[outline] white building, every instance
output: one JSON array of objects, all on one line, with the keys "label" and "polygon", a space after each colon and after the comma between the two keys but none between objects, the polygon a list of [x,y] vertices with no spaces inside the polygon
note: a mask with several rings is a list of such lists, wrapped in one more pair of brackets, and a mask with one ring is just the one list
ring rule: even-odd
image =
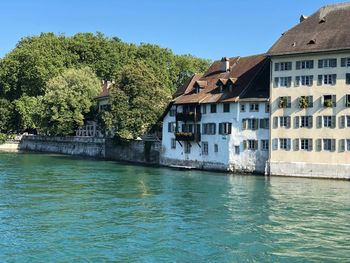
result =
[{"label": "white building", "polygon": [[162,145],[161,164],[169,166],[189,167],[193,168],[264,173],[266,162],[268,158],[269,136],[269,106],[268,102],[269,94],[269,62],[267,57],[262,55],[247,57],[224,58],[220,61],[215,61],[204,75],[195,75],[183,86],[176,91],[173,100],[164,114],[163,123]]}]

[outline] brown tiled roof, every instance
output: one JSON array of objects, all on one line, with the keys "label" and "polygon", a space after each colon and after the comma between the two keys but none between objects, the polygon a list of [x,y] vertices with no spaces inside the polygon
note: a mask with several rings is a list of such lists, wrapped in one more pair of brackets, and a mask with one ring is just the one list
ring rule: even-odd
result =
[{"label": "brown tiled roof", "polygon": [[181,95],[189,92],[189,90],[188,89],[194,85],[196,81],[202,77],[202,75],[200,74],[194,74],[193,76],[180,87],[179,87],[173,95],[173,98],[175,98]]},{"label": "brown tiled roof", "polygon": [[350,3],[343,3],[341,4],[337,4],[325,6],[320,9],[315,13],[298,24],[283,34],[276,43],[272,46],[268,52],[269,55],[278,55],[311,52],[315,52],[337,50],[350,49]]},{"label": "brown tiled roof", "polygon": [[[197,81],[206,81],[207,85],[204,89],[200,89],[200,93],[196,93],[194,86],[194,81],[187,82],[186,87],[183,86],[177,90],[174,104],[203,103],[233,102],[241,99],[258,100],[267,100],[269,97],[269,62],[266,55],[256,55],[254,56],[229,58],[230,71],[224,72],[220,70],[221,60],[215,61],[204,75],[200,77]],[[233,84],[231,91],[227,88],[221,93],[217,85],[218,79],[227,84],[229,79]]]}]

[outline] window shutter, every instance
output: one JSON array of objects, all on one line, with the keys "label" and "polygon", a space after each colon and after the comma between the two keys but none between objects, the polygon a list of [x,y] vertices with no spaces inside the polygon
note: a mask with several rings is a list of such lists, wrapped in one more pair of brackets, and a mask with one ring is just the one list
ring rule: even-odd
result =
[{"label": "window shutter", "polygon": [[278,128],[278,117],[273,117],[273,128]]},{"label": "window shutter", "polygon": [[346,151],[345,150],[345,141],[346,140],[343,139],[339,140],[339,150],[342,152]]},{"label": "window shutter", "polygon": [[331,119],[332,124],[331,122],[332,125],[332,128],[335,128],[336,126],[336,116],[332,116]]},{"label": "window shutter", "polygon": [[271,141],[273,142],[272,147],[273,145],[273,150],[278,150],[278,140],[279,139],[275,138]]},{"label": "window shutter", "polygon": [[254,124],[255,122],[254,129],[255,130],[257,130],[259,127],[259,119],[254,119]]},{"label": "window shutter", "polygon": [[288,62],[287,64],[287,68],[288,70],[292,70],[292,62]]},{"label": "window shutter", "polygon": [[290,108],[291,106],[291,98],[289,95],[287,98],[287,106],[285,107]]},{"label": "window shutter", "polygon": [[289,116],[287,116],[287,128],[290,128],[291,126],[291,117]]},{"label": "window shutter", "polygon": [[320,85],[318,86],[322,85],[323,75],[318,75],[318,78],[317,85]]},{"label": "window shutter", "polygon": [[308,116],[308,121],[309,125],[308,128],[312,128],[313,126],[313,116]]},{"label": "window shutter", "polygon": [[313,69],[314,67],[314,61],[312,59],[310,62],[310,69]]},{"label": "window shutter", "polygon": [[296,69],[299,70],[301,66],[301,61],[296,61]]},{"label": "window shutter", "polygon": [[321,151],[322,149],[322,140],[321,139],[317,139],[316,142],[316,149],[317,151]]},{"label": "window shutter", "polygon": [[288,77],[287,80],[287,87],[291,87],[291,85],[292,77]]},{"label": "window shutter", "polygon": [[310,82],[308,86],[312,86],[313,84],[313,75],[311,75],[310,77],[309,75],[310,81]]},{"label": "window shutter", "polygon": [[337,59],[331,59],[330,62],[330,66],[333,67],[337,67]]},{"label": "window shutter", "polygon": [[318,60],[318,68],[323,68],[323,60]]},{"label": "window shutter", "polygon": [[308,106],[309,108],[313,107],[313,96],[307,96]]},{"label": "window shutter", "polygon": [[341,67],[345,67],[346,65],[346,58],[341,58]]},{"label": "window shutter", "polygon": [[227,123],[228,127],[227,131],[228,129],[228,134],[231,134],[232,130],[232,124],[231,123]]},{"label": "window shutter", "polygon": [[243,149],[246,150],[247,148],[247,141],[245,139],[243,142]]},{"label": "window shutter", "polygon": [[322,116],[317,116],[317,128],[322,128]]},{"label": "window shutter", "polygon": [[340,116],[339,119],[339,128],[345,128],[345,116],[343,115],[344,116]]},{"label": "window shutter", "polygon": [[279,63],[274,63],[275,69],[275,71],[279,71]]},{"label": "window shutter", "polygon": [[186,132],[185,129],[185,124],[182,124],[182,132]]},{"label": "window shutter", "polygon": [[299,151],[299,139],[297,138],[295,139],[294,140],[294,151]]},{"label": "window shutter", "polygon": [[291,150],[291,139],[288,138],[287,141],[287,149],[288,151]]},{"label": "window shutter", "polygon": [[265,119],[260,119],[259,122],[260,122],[259,126],[261,129],[265,129]]},{"label": "window shutter", "polygon": [[214,135],[215,133],[216,135],[216,123],[213,123],[212,125],[213,129],[212,131]]},{"label": "window shutter", "polygon": [[279,79],[280,78],[276,77],[274,79],[274,87],[278,87],[279,85]]},{"label": "window shutter", "polygon": [[309,146],[308,151],[312,151],[313,149],[313,140],[312,139],[308,139],[308,142]]},{"label": "window shutter", "polygon": [[295,128],[299,128],[300,126],[300,118],[301,117],[298,116],[294,117],[294,126]]},{"label": "window shutter", "polygon": [[242,119],[242,130],[246,130],[247,128],[247,120],[246,119]]},{"label": "window shutter", "polygon": [[332,74],[332,85],[336,85],[337,78],[337,74]]},{"label": "window shutter", "polygon": [[168,123],[168,132],[171,132],[171,123]]},{"label": "window shutter", "polygon": [[223,123],[219,123],[219,134],[223,134]]},{"label": "window shutter", "polygon": [[294,86],[298,87],[300,84],[300,76],[296,76],[295,79],[295,81]]},{"label": "window shutter", "polygon": [[258,148],[258,140],[255,140],[254,143],[254,149],[257,150]]},{"label": "window shutter", "polygon": [[335,139],[331,139],[331,151],[334,152],[336,148],[336,140]]},{"label": "window shutter", "polygon": [[346,73],[346,84],[350,84],[350,73]]},{"label": "window shutter", "polygon": [[336,107],[336,95],[332,95],[332,107]]}]

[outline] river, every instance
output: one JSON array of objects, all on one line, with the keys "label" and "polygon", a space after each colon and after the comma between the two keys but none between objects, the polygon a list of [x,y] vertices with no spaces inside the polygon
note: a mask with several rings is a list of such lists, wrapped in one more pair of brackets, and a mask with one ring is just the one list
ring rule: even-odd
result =
[{"label": "river", "polygon": [[0,154],[0,262],[104,262],[108,261],[131,262],[350,262],[350,181],[343,181],[277,177],[230,175],[196,171],[182,171],[160,168],[135,166],[112,162],[80,159],[56,155],[32,154]]}]

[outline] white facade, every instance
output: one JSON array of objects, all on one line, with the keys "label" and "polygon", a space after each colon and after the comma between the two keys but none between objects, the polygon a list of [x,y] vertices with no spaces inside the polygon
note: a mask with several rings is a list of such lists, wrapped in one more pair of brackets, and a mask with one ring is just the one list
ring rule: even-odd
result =
[{"label": "white facade", "polygon": [[[203,104],[200,106],[201,110],[201,120],[196,124],[200,126],[200,140],[187,142],[180,140],[176,142],[174,149],[175,131],[169,129],[169,123],[176,125],[176,116],[175,109],[178,113],[183,111],[183,106],[174,106],[163,119],[163,127],[161,164],[171,166],[183,166],[201,169],[208,169],[232,171],[253,172],[264,173],[266,162],[268,158],[268,148],[262,148],[263,146],[268,147],[269,143],[269,123],[263,124],[269,119],[268,102],[239,102],[239,103],[229,103],[229,112],[224,112],[224,103],[216,104],[216,113],[211,113],[211,104]],[[231,123],[231,134],[219,134],[219,127],[220,123]],[[204,125],[210,123],[215,123],[215,134],[204,134]],[[183,122],[178,121],[178,132],[182,132],[182,126]],[[186,142],[190,145],[190,152],[185,152],[187,147]],[[185,122],[188,124],[195,124],[194,122]],[[257,127],[251,127],[251,125],[257,125]],[[257,121],[250,121],[255,118]]]}]

